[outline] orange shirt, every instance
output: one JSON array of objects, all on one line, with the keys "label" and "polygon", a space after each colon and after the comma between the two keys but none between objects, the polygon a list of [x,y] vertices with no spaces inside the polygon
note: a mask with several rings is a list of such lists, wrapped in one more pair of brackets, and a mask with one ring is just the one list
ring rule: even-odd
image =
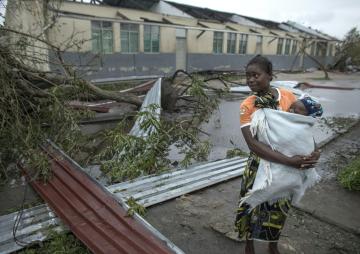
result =
[{"label": "orange shirt", "polygon": [[[250,125],[251,121],[251,116],[258,108],[254,106],[256,96],[254,95],[248,97],[241,103],[240,108],[240,122],[241,128]],[[278,97],[279,104],[278,109],[284,111],[289,111],[290,106],[296,99],[295,95],[290,91],[282,88],[276,88],[278,92],[279,96]]]}]

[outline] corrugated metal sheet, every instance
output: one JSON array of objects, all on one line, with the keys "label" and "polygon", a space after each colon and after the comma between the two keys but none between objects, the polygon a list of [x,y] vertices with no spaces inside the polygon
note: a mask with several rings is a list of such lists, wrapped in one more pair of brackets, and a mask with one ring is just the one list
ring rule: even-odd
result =
[{"label": "corrugated metal sheet", "polygon": [[[154,113],[155,113],[158,120],[160,117],[161,97],[161,78],[159,78],[154,85],[147,94],[145,98],[141,107],[140,112],[142,112],[149,109],[146,108],[151,104],[155,104],[159,106]],[[142,120],[143,122],[143,117],[139,117],[135,122],[133,127],[130,131],[129,134],[134,136],[146,138],[147,136],[155,130],[153,126],[146,132],[142,129],[140,127]]]},{"label": "corrugated metal sheet", "polygon": [[132,197],[140,204],[146,207],[192,192],[241,175],[244,171],[247,159],[234,158],[214,162],[197,166],[190,169],[181,170],[156,176],[143,177],[143,178],[133,181],[125,182],[110,186],[107,188],[118,197],[125,199]]},{"label": "corrugated metal sheet", "polygon": [[[118,199],[126,199],[132,196],[137,197],[139,203],[147,207],[179,196],[241,175],[245,166],[245,159],[237,158],[228,159],[212,162],[182,170],[175,171],[155,176],[146,176],[130,181],[113,185],[107,187],[109,191],[115,193]],[[24,210],[23,217],[19,226],[19,230],[16,235],[20,239],[26,242],[43,241],[46,237],[46,231],[50,225],[59,225],[56,230],[64,230],[59,219],[57,219],[55,215],[47,205],[41,205],[36,207]],[[18,212],[0,217],[0,253],[8,253],[22,248],[22,246],[17,245],[14,241],[12,234],[12,228]],[[179,249],[177,253],[181,253]]]},{"label": "corrugated metal sheet", "polygon": [[63,154],[53,145],[49,145],[44,151],[51,159],[51,166],[53,174],[52,179],[45,184],[38,181],[32,181],[31,184],[49,205],[79,239],[94,253],[137,253],[141,254],[150,253],[157,254],[176,253],[137,220],[127,215],[126,209],[118,203],[106,189],[92,179],[81,169],[79,165]]}]

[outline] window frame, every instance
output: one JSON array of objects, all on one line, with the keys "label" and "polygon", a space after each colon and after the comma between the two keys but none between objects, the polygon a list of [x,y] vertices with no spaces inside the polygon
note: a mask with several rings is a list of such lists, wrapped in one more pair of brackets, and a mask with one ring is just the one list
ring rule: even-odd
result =
[{"label": "window frame", "polygon": [[290,49],[291,43],[291,39],[286,38],[285,40],[284,55],[290,55]]},{"label": "window frame", "polygon": [[[216,54],[222,54],[223,52],[223,44],[224,34],[225,33],[221,32],[214,31],[213,36],[213,53]],[[219,38],[217,38],[216,34],[217,36],[218,34]],[[220,51],[218,51],[216,50],[220,49]],[[219,36],[220,35],[222,36]]]},{"label": "window frame", "polygon": [[[98,54],[112,54],[114,51],[114,39],[113,26],[113,22],[109,21],[93,20],[91,20],[91,33],[92,47],[91,51]],[[107,40],[109,42],[108,49],[110,50],[104,50],[106,49],[105,45],[106,45],[106,38],[103,38],[107,35],[112,35]],[[107,22],[109,26],[104,26]],[[94,44],[98,48],[95,50]],[[98,24],[98,27],[95,27],[95,24]],[[94,33],[95,34],[97,34],[95,39]],[[106,32],[111,32],[109,33]]]},{"label": "window frame", "polygon": [[248,34],[240,34],[239,43],[239,54],[243,54],[243,55],[247,54],[248,38]]},{"label": "window frame", "polygon": [[[144,34],[143,38],[144,42],[144,53],[160,53],[160,26],[158,25],[150,25],[144,24],[144,29],[143,34]],[[150,39],[149,37],[150,43],[150,50],[147,50],[146,47],[146,34],[147,34],[146,30],[147,26],[150,30],[150,34],[149,32]],[[157,49],[156,51],[152,50],[154,49],[153,44],[155,40],[154,41],[154,37],[157,35]],[[157,28],[158,29],[157,34],[154,35],[154,33],[152,31],[153,28]]]},{"label": "window frame", "polygon": [[283,55],[284,43],[284,38],[280,38],[279,36],[278,41],[276,55]]},{"label": "window frame", "polygon": [[292,42],[291,51],[291,55],[295,55],[297,50],[298,42],[297,40],[293,40]]},{"label": "window frame", "polygon": [[316,45],[316,41],[313,41],[310,46],[310,55],[315,56],[315,55],[316,49],[315,51]]},{"label": "window frame", "polygon": [[[139,24],[127,23],[120,23],[120,52],[126,54],[132,54],[139,53],[140,39],[140,28]],[[131,45],[132,38],[136,38],[136,43],[132,45],[132,43]],[[127,41],[127,50],[123,50],[125,49],[125,43],[123,44],[124,41]],[[135,30],[131,30],[132,26],[138,28]],[[123,28],[127,25],[129,29],[127,29]],[[133,47],[136,50],[132,50]],[[126,38],[125,36],[126,33]],[[135,35],[136,37],[133,36]]]},{"label": "window frame", "polygon": [[257,35],[256,38],[256,43],[255,54],[262,54],[263,48],[263,36],[261,35]]},{"label": "window frame", "polygon": [[[237,34],[235,33],[229,32],[227,35],[227,53],[230,54],[236,54],[236,46]],[[229,38],[232,37],[234,38]]]}]

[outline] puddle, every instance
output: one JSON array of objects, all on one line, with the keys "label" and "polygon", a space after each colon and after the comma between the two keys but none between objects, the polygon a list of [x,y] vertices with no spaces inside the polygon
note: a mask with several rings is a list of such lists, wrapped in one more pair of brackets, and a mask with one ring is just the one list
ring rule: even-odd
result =
[{"label": "puddle", "polygon": [[[318,98],[323,107],[324,111],[323,117],[319,119],[315,125],[313,134],[316,142],[319,143],[328,139],[338,132],[342,132],[349,128],[352,122],[354,122],[360,117],[360,90],[357,89],[353,90],[316,89],[307,89],[305,92]],[[244,151],[249,151],[241,133],[239,119],[239,107],[243,98],[239,97],[230,99],[221,99],[219,107],[212,115],[207,123],[203,123],[201,127],[204,131],[211,134],[209,137],[201,133],[201,139],[209,138],[213,146],[209,156],[209,160],[214,160],[226,158],[226,152],[228,149],[239,148]],[[348,85],[355,85],[350,80]],[[350,121],[345,121],[346,118],[350,118]],[[328,123],[334,123],[329,125]]]}]

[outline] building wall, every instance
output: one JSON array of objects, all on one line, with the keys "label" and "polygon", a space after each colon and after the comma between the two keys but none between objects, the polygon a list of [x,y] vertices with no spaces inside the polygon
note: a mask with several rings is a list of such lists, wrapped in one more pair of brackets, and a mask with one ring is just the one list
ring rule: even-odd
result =
[{"label": "building wall", "polygon": [[161,27],[160,32],[160,52],[163,53],[175,53],[176,41],[176,29],[168,27]]},{"label": "building wall", "polygon": [[[54,28],[50,30],[49,35],[49,41],[56,46],[62,46],[63,49],[67,48],[67,51],[77,51],[84,52],[91,51],[92,47],[91,36],[91,22],[88,20],[77,19],[65,17],[60,17]],[[113,32],[117,32],[119,30],[117,26],[113,26]],[[115,40],[114,44],[117,44],[119,41]],[[76,45],[78,41],[79,49]],[[73,46],[68,48],[71,43]]]},{"label": "building wall", "polygon": [[[134,10],[67,2],[62,9],[68,11],[85,15],[95,15],[97,20],[113,18],[113,38],[114,52],[110,54],[103,54],[100,60],[95,61],[91,66],[77,70],[84,73],[87,79],[140,75],[169,75],[175,71],[176,67],[176,25],[185,25],[187,41],[187,71],[216,69],[214,70],[232,70],[243,69],[247,62],[255,55],[257,35],[263,35],[262,49],[261,53],[273,61],[274,69],[281,70],[286,70],[291,68],[298,69],[300,65],[300,59],[291,54],[292,49],[290,45],[290,55],[277,55],[278,38],[267,29],[263,27],[229,23],[225,24],[201,21],[191,18],[173,16]],[[91,52],[92,48],[91,39],[91,17],[76,17],[61,17],[57,25],[50,33],[51,42],[62,44],[67,36],[72,35],[77,41],[85,41],[82,47],[70,47],[63,57],[75,65],[85,63],[96,55]],[[139,53],[121,53],[120,22],[129,23],[116,13],[118,12],[134,21],[139,21]],[[142,18],[161,21],[165,18],[173,24],[151,24],[160,26],[160,53],[144,53],[143,33],[144,25]],[[214,31],[223,32],[223,53],[213,54],[213,45]],[[227,37],[229,32],[236,32],[236,54],[227,54]],[[246,55],[239,55],[239,33],[249,34]],[[290,38],[287,34],[300,38],[297,33],[274,30],[275,34],[284,39],[283,50],[284,51],[286,38]],[[317,65],[305,57],[304,62],[304,68],[314,67]],[[322,57],[321,61],[325,63],[331,63],[333,57]],[[302,42],[298,41],[298,49]],[[308,54],[311,48],[307,48]]]},{"label": "building wall", "polygon": [[[240,55],[228,55],[198,54],[188,54],[188,71],[213,70],[244,70],[246,65],[250,59],[254,57],[256,54]],[[287,56],[267,55],[263,55],[266,57],[273,63],[274,70],[288,70],[294,64],[294,69],[298,69],[300,61],[299,57],[295,59],[295,56]]]},{"label": "building wall", "polygon": [[[14,0],[12,1],[8,1],[6,8],[5,27],[17,31],[34,36],[44,41],[47,41],[47,32],[42,29],[46,26],[47,20],[47,10],[43,8],[43,2],[40,0],[26,1]],[[7,41],[10,48],[17,51],[20,58],[24,63],[44,71],[49,71],[48,60],[48,45],[38,40],[15,33],[8,33],[10,40]],[[25,47],[19,47],[18,42],[23,39],[26,39]]]}]

